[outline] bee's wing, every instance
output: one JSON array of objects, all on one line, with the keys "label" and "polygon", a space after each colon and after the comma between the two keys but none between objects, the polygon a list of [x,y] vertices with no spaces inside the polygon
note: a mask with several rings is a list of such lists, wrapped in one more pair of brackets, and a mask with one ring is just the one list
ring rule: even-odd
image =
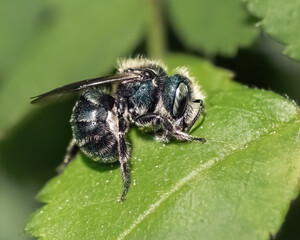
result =
[{"label": "bee's wing", "polygon": [[142,76],[138,74],[134,73],[123,73],[121,74],[120,74],[109,76],[100,77],[92,79],[83,80],[78,82],[71,83],[42,94],[37,96],[31,97],[32,100],[31,103],[36,103],[40,100],[45,98],[46,97],[58,94],[61,94],[69,92],[79,91],[89,87],[100,85],[103,85],[111,83],[126,81],[131,81],[142,80]]}]

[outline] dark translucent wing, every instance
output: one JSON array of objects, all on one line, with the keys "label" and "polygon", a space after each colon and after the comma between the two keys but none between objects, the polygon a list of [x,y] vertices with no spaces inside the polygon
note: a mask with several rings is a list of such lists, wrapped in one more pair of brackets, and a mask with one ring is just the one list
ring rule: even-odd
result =
[{"label": "dark translucent wing", "polygon": [[35,103],[44,98],[50,96],[58,94],[61,94],[69,92],[79,91],[89,87],[100,85],[102,85],[112,83],[125,81],[129,81],[142,80],[142,76],[134,73],[123,73],[121,74],[114,75],[110,76],[100,77],[97,78],[84,80],[77,82],[65,85],[61,87],[54,89],[50,91],[37,96],[31,97],[32,100],[31,103]]}]

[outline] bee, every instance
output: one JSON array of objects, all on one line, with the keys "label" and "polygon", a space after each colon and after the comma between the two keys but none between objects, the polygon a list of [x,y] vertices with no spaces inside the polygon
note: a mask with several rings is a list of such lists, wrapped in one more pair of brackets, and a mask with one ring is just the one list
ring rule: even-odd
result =
[{"label": "bee", "polygon": [[79,150],[93,160],[108,163],[119,161],[122,174],[123,190],[120,200],[124,201],[130,186],[130,179],[129,162],[130,156],[125,136],[129,129],[130,125],[136,125],[140,127],[154,127],[156,139],[166,142],[172,137],[179,140],[205,142],[204,138],[195,137],[188,134],[202,112],[204,96],[189,74],[186,68],[177,68],[174,75],[168,77],[165,67],[159,62],[140,57],[119,61],[116,75],[84,80],[66,85],[32,98],[34,103],[53,95],[79,91],[82,92],[73,109],[70,121],[71,125],[73,138],[68,147],[63,163],[66,165],[72,160]]}]

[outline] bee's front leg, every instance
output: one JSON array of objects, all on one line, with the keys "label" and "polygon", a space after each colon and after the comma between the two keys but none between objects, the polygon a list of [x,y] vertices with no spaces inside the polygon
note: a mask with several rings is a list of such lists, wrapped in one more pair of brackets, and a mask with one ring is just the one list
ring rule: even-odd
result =
[{"label": "bee's front leg", "polygon": [[179,140],[194,141],[206,142],[204,138],[200,138],[194,137],[182,131],[177,130],[175,126],[166,118],[157,114],[153,113],[149,113],[138,117],[135,119],[135,123],[140,126],[142,126],[152,123],[150,124],[157,125],[161,125],[166,132],[170,135]]}]

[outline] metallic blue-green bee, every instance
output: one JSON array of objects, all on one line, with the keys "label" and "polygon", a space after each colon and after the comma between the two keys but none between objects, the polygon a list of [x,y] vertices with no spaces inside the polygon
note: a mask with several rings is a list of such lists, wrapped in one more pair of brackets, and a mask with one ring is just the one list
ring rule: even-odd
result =
[{"label": "metallic blue-green bee", "polygon": [[[66,85],[35,97],[33,103],[38,101],[43,98],[56,94],[78,91],[83,91],[75,105],[70,121],[72,128],[73,136],[64,159],[64,163],[68,164],[80,149],[85,154],[93,160],[108,163],[119,161],[121,166],[123,185],[123,192],[121,196],[121,201],[124,201],[130,185],[129,154],[125,139],[125,135],[131,123],[142,127],[151,125],[156,128],[156,138],[166,142],[172,137],[180,140],[205,142],[205,138],[197,138],[187,134],[200,115],[202,110],[204,96],[195,84],[185,68],[177,68],[174,76],[168,77],[166,73],[166,68],[158,62],[139,57],[138,58],[119,61],[118,73],[115,75],[80,81]],[[108,84],[113,90],[107,91]]]}]

